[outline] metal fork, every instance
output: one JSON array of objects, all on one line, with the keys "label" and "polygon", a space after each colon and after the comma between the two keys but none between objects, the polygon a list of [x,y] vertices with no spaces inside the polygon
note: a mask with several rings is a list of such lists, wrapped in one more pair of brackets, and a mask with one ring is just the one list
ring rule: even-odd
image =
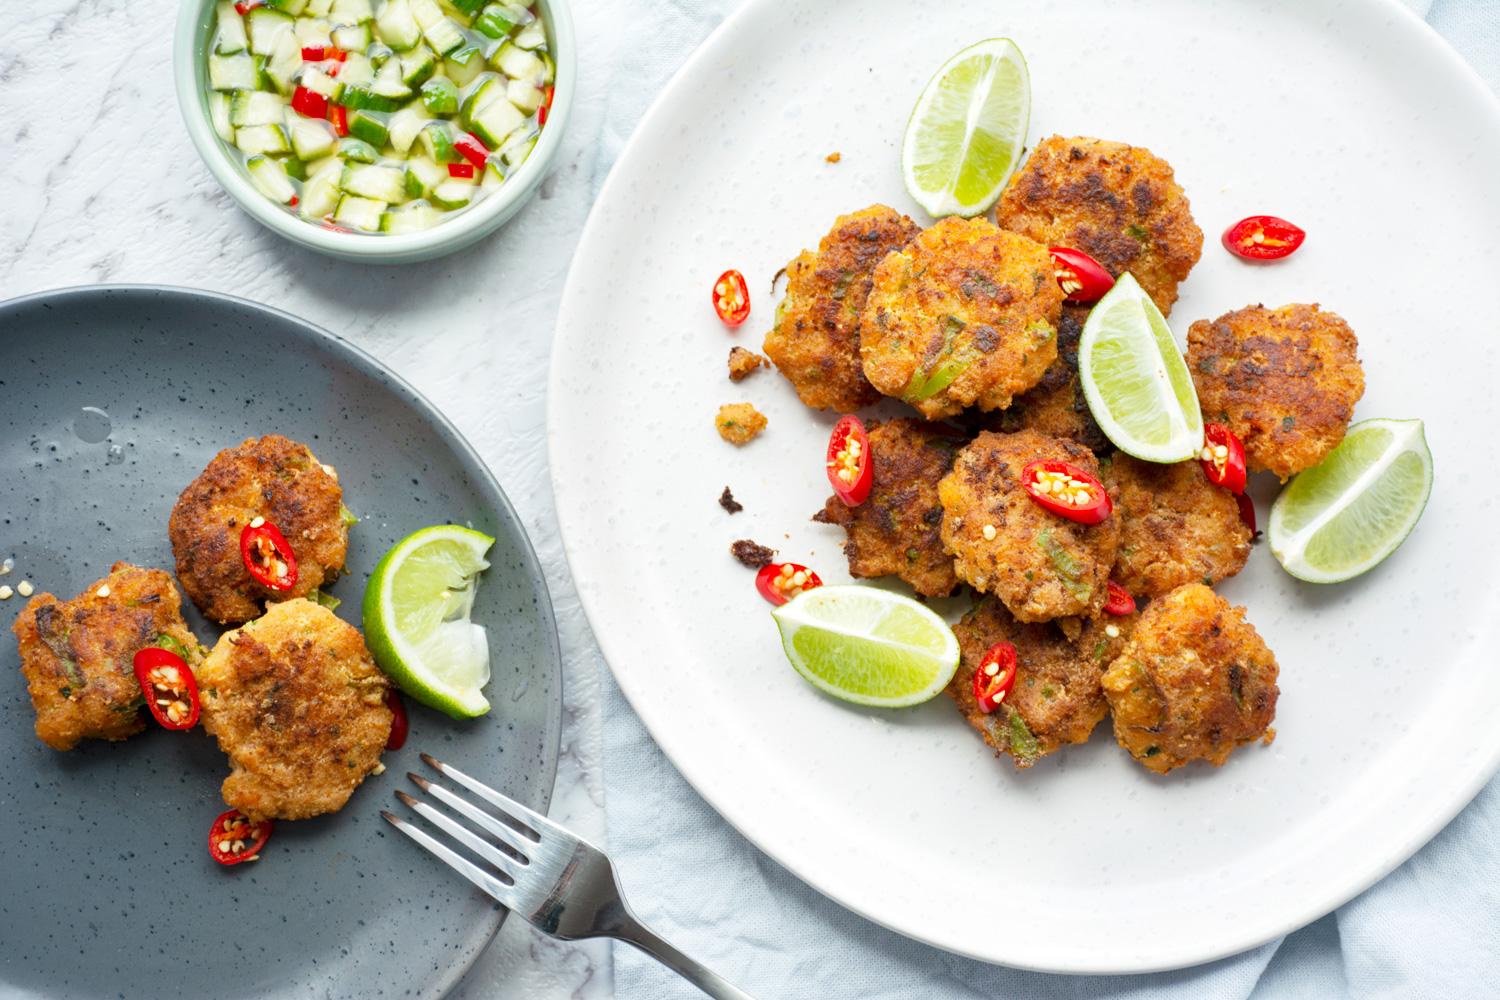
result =
[{"label": "metal fork", "polygon": [[382,817],[513,912],[546,934],[564,941],[607,936],[628,943],[677,972],[715,1000],[753,1000],[749,996],[642,925],[625,903],[612,862],[602,851],[543,816],[423,752],[423,761],[501,811],[499,816],[478,807],[448,789],[409,772],[408,777],[424,792],[463,816],[500,843],[481,837],[443,811],[398,790],[395,795],[405,804],[494,867],[495,873],[480,867],[408,821],[382,809]]}]

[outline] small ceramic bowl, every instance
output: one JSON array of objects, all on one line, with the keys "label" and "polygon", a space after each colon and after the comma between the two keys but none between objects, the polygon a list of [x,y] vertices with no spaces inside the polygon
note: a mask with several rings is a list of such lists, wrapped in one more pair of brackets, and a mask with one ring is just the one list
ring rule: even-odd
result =
[{"label": "small ceramic bowl", "polygon": [[554,101],[534,148],[523,164],[475,205],[450,219],[421,232],[393,235],[339,232],[311,224],[289,213],[256,189],[240,163],[225,147],[212,127],[207,104],[207,61],[204,53],[212,37],[216,0],[183,0],[180,8],[173,53],[178,102],[193,143],[210,171],[241,208],[266,227],[293,242],[331,256],[357,262],[393,264],[431,259],[459,250],[494,231],[518,212],[546,174],[560,146],[575,95],[577,79],[576,40],[567,0],[536,0],[537,12],[546,24],[549,50],[556,66]]}]

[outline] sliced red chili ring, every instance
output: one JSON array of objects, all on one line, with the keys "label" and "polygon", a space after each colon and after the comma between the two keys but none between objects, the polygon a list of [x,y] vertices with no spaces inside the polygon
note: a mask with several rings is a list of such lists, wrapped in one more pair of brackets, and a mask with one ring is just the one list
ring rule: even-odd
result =
[{"label": "sliced red chili ring", "polygon": [[261,584],[271,590],[285,591],[295,586],[298,576],[297,560],[290,545],[277,527],[258,516],[242,529],[240,540],[242,560],[250,574]]},{"label": "sliced red chili ring", "polygon": [[837,497],[847,506],[857,506],[868,497],[873,479],[873,464],[867,431],[860,419],[853,415],[845,415],[837,423],[830,436],[826,461],[828,477]]},{"label": "sliced red chili ring", "polygon": [[822,586],[822,582],[816,573],[805,566],[793,563],[771,563],[759,569],[755,581],[757,589],[765,599],[774,605],[781,605],[805,591]]},{"label": "sliced red chili ring", "polygon": [[1054,276],[1064,293],[1066,303],[1083,304],[1096,302],[1112,289],[1115,280],[1100,264],[1087,254],[1075,249],[1066,247],[1053,247],[1048,250],[1053,258]]},{"label": "sliced red chili ring", "polygon": [[1046,509],[1067,519],[1086,524],[1098,523],[1109,517],[1112,511],[1112,502],[1107,491],[1099,480],[1076,466],[1058,461],[1038,461],[1027,464],[1023,472],[1023,485],[1032,498]]},{"label": "sliced red chili ring", "polygon": [[974,696],[981,711],[987,714],[994,712],[1002,702],[1013,685],[1018,667],[1017,654],[1014,646],[1006,641],[1000,641],[991,647],[985,654],[974,674],[973,683]]},{"label": "sliced red chili ring", "polygon": [[450,177],[457,178],[473,178],[475,170],[473,165],[469,163],[451,163],[446,165]]},{"label": "sliced red chili ring", "polygon": [[1245,489],[1247,474],[1244,448],[1237,436],[1225,426],[1217,423],[1206,423],[1204,427],[1205,443],[1199,457],[1209,479],[1239,495]]},{"label": "sliced red chili ring", "polygon": [[1267,261],[1285,258],[1301,246],[1306,237],[1306,232],[1292,223],[1274,216],[1259,215],[1245,218],[1227,228],[1221,238],[1223,246],[1232,254],[1251,261]]},{"label": "sliced red chili ring", "polygon": [[1247,494],[1241,493],[1236,495],[1241,519],[1248,527],[1252,533],[1252,539],[1258,533],[1256,515],[1253,503]]},{"label": "sliced red chili ring", "polygon": [[251,823],[238,809],[232,809],[217,817],[212,825],[209,837],[210,854],[219,864],[232,865],[257,859],[260,851],[270,838],[274,825],[274,820],[267,820],[260,823]]},{"label": "sliced red chili ring", "polygon": [[393,713],[393,722],[385,749],[393,751],[400,750],[406,741],[409,727],[409,722],[403,699],[398,691],[392,689],[388,692],[386,703]]},{"label": "sliced red chili ring", "polygon": [[149,646],[138,651],[133,657],[133,669],[151,714],[165,729],[185,730],[194,726],[199,719],[201,704],[195,676],[182,657],[170,650],[159,646]]},{"label": "sliced red chili ring", "polygon": [[745,278],[738,270],[730,269],[721,274],[714,284],[712,298],[715,310],[722,321],[728,326],[738,326],[749,316],[750,304],[748,288]]},{"label": "sliced red chili ring", "polygon": [[1111,580],[1107,584],[1107,592],[1108,598],[1103,610],[1107,613],[1118,616],[1132,614],[1136,609],[1136,604],[1133,596],[1120,585]]}]

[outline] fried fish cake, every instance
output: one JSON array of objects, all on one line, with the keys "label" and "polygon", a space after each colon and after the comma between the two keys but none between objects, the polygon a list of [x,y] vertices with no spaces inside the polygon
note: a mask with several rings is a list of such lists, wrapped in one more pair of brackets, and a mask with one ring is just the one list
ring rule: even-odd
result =
[{"label": "fried fish cake", "polygon": [[960,452],[950,473],[939,483],[939,498],[944,510],[942,537],[945,549],[953,555],[956,575],[979,591],[996,594],[1018,620],[1030,622],[1097,614],[1106,602],[1109,573],[1115,561],[1118,542],[1118,519],[1112,516],[1094,524],[1083,524],[1051,513],[1029,495],[1021,482],[1024,468],[1033,461],[1063,461],[1097,477],[1100,469],[1092,453],[1077,443],[1026,430],[1011,434],[982,432]]},{"label": "fried fish cake", "polygon": [[1007,185],[996,208],[998,225],[1048,246],[1067,246],[1087,253],[1116,278],[1128,270],[1165,315],[1177,299],[1177,288],[1200,258],[1203,237],[1190,212],[1189,202],[1167,162],[1143,148],[1086,137],[1065,138],[1055,135],[1041,141]]},{"label": "fried fish cake", "polygon": [[[260,601],[276,602],[305,597],[314,589],[336,580],[345,563],[348,525],[337,476],[331,467],[320,464],[307,447],[275,433],[258,439],[248,439],[238,448],[221,451],[183,492],[170,514],[169,529],[179,579],[186,593],[206,616],[220,622],[242,622],[260,615]],[[264,586],[249,573],[241,556],[240,537],[245,526],[259,516],[283,533],[297,560],[296,585],[280,592]]]},{"label": "fried fish cake", "polygon": [[1013,396],[1036,385],[1057,355],[1056,330],[1063,294],[1053,277],[1051,257],[1045,246],[995,227],[986,220],[947,217],[921,233],[908,247],[888,255],[875,269],[873,283],[861,320],[861,353],[866,378],[880,391],[908,402],[930,421],[954,415],[969,405],[988,411],[1009,406]]},{"label": "fried fish cake", "polygon": [[949,426],[902,418],[883,423],[874,420],[867,426],[873,470],[869,497],[853,508],[832,495],[813,520],[843,527],[848,536],[844,548],[852,577],[871,578],[894,574],[909,583],[924,596],[947,596],[958,584],[951,557],[944,551],[940,530],[944,511],[938,498],[937,482],[951,470],[957,452],[967,441]]},{"label": "fried fish cake", "polygon": [[865,378],[860,357],[860,316],[870,290],[874,267],[890,252],[903,247],[922,231],[916,223],[887,206],[879,204],[838,218],[815,252],[804,251],[787,266],[788,282],[785,298],[778,308],[773,329],[765,336],[763,349],[780,372],[790,380],[804,405],[846,413],[871,405],[881,397]]},{"label": "fried fish cake", "polygon": [[1220,767],[1236,747],[1261,739],[1270,742],[1278,694],[1278,666],[1274,656],[1244,617],[1244,608],[1232,607],[1204,584],[1185,584],[1146,607],[1122,652],[1106,669],[1101,683],[1111,711],[1117,742],[1148,769],[1163,773],[1200,758]]},{"label": "fried fish cake", "polygon": [[1271,310],[1259,304],[1228,313],[1215,320],[1193,322],[1188,333],[1187,363],[1195,383],[1204,419],[1225,424],[1243,443],[1249,469],[1273,471],[1284,481],[1297,472],[1318,464],[1341,442],[1365,384],[1357,355],[1357,338],[1347,323],[1336,314],[1320,311],[1318,304],[1294,304]]},{"label": "fried fish cake", "polygon": [[378,762],[392,727],[393,714],[386,701],[391,683],[376,666],[359,632],[326,608],[304,599],[273,604],[262,617],[224,635],[197,672],[204,726],[230,758],[232,773],[222,784],[223,800],[253,820],[305,818],[339,810]]},{"label": "fried fish cake", "polygon": [[[1068,744],[1085,742],[1097,724],[1109,714],[1100,681],[1104,669],[1122,650],[1138,616],[1135,612],[1125,616],[1105,615],[1082,622],[1076,639],[1070,639],[1057,622],[1019,623],[998,599],[985,597],[953,628],[961,649],[961,664],[946,689],[970,724],[997,753],[1008,753],[1019,770]],[[1017,653],[1017,675],[1010,691],[994,713],[982,712],[973,693],[973,678],[987,651],[999,641],[1010,641]]]},{"label": "fried fish cake", "polygon": [[1156,598],[1183,584],[1197,582],[1211,584],[1240,572],[1249,556],[1252,533],[1241,518],[1237,499],[1229,490],[1210,481],[1198,459],[1168,465],[1142,461],[1118,451],[1104,468],[1104,478],[1115,504],[1113,517],[1119,520],[1120,541],[1111,579],[1137,597]]},{"label": "fried fish cake", "polygon": [[163,570],[138,568],[124,561],[115,563],[108,576],[92,584],[73,600],[60,602],[48,592],[35,595],[12,623],[36,716],[36,735],[55,750],[68,751],[84,738],[121,740],[141,731],[145,725],[143,693],[133,671],[133,656],[144,647],[159,644],[181,655],[191,667],[202,660],[199,643],[180,614],[181,597],[170,575]]},{"label": "fried fish cake", "polygon": [[1010,432],[1030,428],[1049,436],[1073,440],[1098,453],[1108,452],[1113,447],[1093,417],[1078,377],[1078,345],[1083,326],[1090,311],[1088,306],[1063,305],[1058,326],[1057,344],[1058,358],[1045,372],[1037,385],[1014,398],[1009,407],[992,415],[988,429]]}]

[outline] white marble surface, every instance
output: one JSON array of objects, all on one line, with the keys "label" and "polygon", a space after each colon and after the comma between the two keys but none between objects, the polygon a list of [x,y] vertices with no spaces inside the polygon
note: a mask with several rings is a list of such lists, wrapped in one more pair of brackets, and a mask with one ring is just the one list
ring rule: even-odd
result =
[{"label": "white marble surface", "polygon": [[[490,465],[521,515],[546,571],[566,664],[562,751],[551,815],[593,840],[605,840],[599,728],[598,653],[578,605],[559,540],[547,475],[544,401],[552,330],[561,284],[599,179],[599,136],[607,103],[614,40],[625,36],[632,5],[624,0],[578,0],[574,11],[582,51],[580,96],[563,150],[539,194],[505,229],[470,249],[433,263],[392,268],[341,263],[294,247],[251,221],[217,186],[189,143],[174,97],[170,53],[177,4],[170,0],[43,0],[0,5],[0,183],[0,299],[56,287],[100,283],[164,283],[226,292],[281,308],[344,336],[394,369],[442,408]],[[512,919],[453,995],[464,998],[600,998],[613,993],[609,948],[558,944]]]}]

